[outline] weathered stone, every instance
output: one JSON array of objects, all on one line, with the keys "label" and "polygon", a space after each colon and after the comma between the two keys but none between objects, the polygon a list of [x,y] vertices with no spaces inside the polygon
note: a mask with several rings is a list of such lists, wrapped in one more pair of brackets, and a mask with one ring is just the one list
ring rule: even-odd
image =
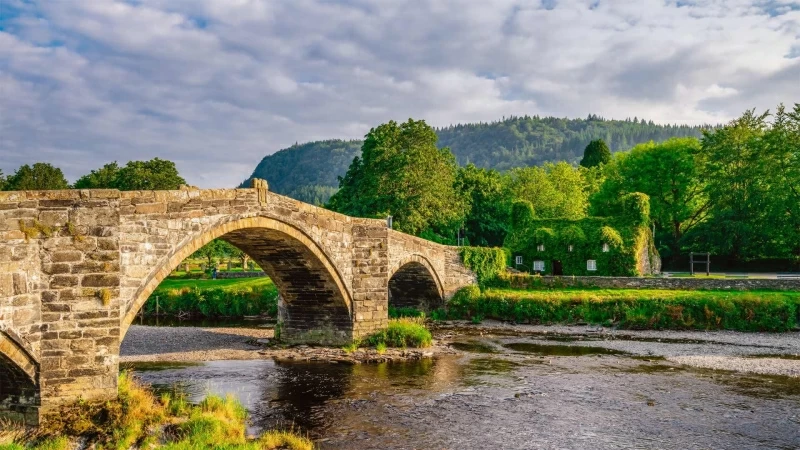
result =
[{"label": "weathered stone", "polygon": [[[281,291],[280,312],[287,341],[341,344],[386,327],[390,289],[393,302],[403,302],[410,292],[420,293],[429,303],[440,302],[461,286],[474,282],[474,276],[460,264],[457,250],[387,229],[384,220],[352,218],[269,192],[265,182],[257,182],[257,189],[118,192],[114,190],[96,190],[0,193],[0,383],[8,379],[20,395],[9,396],[0,388],[0,416],[9,408],[29,404],[33,411],[48,410],[77,398],[109,398],[116,394],[119,344],[140,308],[157,286],[180,262],[212,239],[221,238],[241,248],[271,276]],[[28,238],[19,227],[20,218],[32,224],[36,218],[43,224],[57,229]],[[18,347],[2,347],[6,335],[19,336]],[[20,377],[3,379],[1,374],[15,372]]]}]

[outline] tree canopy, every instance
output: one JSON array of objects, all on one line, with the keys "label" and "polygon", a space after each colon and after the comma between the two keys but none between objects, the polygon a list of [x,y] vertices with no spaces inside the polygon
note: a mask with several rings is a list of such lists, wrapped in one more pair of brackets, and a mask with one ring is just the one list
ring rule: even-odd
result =
[{"label": "tree canopy", "polygon": [[61,170],[48,163],[36,163],[31,166],[26,164],[17,169],[17,171],[6,179],[4,189],[13,191],[24,190],[53,190],[68,189],[69,185]]},{"label": "tree canopy", "polygon": [[179,174],[174,162],[157,158],[147,161],[130,161],[122,168],[115,162],[109,163],[98,169],[94,170],[78,179],[75,184],[75,188],[82,189],[89,189],[112,188],[122,190],[174,190],[187,183]]},{"label": "tree canopy", "polygon": [[457,164],[448,148],[440,149],[436,146],[437,137],[433,129],[424,122],[410,119],[402,124],[391,121],[370,130],[365,139],[360,157],[354,159],[344,177],[339,180],[339,191],[331,197],[327,207],[342,213],[362,217],[385,217],[390,215],[394,218],[395,228],[413,234],[428,232],[430,237],[440,236],[450,240],[463,221],[463,201],[456,189]]},{"label": "tree canopy", "polygon": [[602,164],[608,164],[611,159],[611,152],[606,143],[601,138],[590,142],[586,147],[584,151],[583,157],[580,162],[581,166],[589,168],[596,167]]}]

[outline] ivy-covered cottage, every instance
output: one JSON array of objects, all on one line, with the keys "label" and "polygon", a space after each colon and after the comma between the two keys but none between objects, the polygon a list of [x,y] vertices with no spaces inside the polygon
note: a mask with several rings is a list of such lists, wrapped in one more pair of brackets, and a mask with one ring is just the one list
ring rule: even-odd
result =
[{"label": "ivy-covered cottage", "polygon": [[504,245],[510,252],[510,266],[523,271],[551,275],[643,276],[660,273],[661,261],[654,245],[649,216],[649,196],[639,193],[633,193],[622,198],[617,209],[618,214],[613,217],[589,217],[579,220],[553,219],[537,219],[531,204],[526,201],[514,202],[512,213],[512,229],[508,235]]}]

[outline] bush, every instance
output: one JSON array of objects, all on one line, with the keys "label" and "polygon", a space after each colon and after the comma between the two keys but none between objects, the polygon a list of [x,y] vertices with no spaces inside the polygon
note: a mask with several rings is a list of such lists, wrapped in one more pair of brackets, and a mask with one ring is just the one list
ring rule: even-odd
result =
[{"label": "bush", "polygon": [[413,307],[400,307],[388,306],[388,318],[418,317],[425,318],[425,312]]},{"label": "bush", "polygon": [[265,288],[246,288],[238,289],[208,288],[204,289],[192,288],[157,290],[149,297],[143,308],[144,314],[152,314],[156,312],[156,297],[158,297],[158,309],[160,314],[175,315],[185,313],[210,317],[222,316],[226,317],[265,314],[276,318],[278,310],[277,302],[278,296],[277,290],[273,287]]},{"label": "bush", "polygon": [[422,319],[402,318],[390,320],[387,329],[378,332],[368,337],[363,343],[369,346],[378,346],[382,344],[389,347],[395,347],[402,348],[411,347],[420,348],[429,347],[432,343],[432,336],[430,332],[424,325]]},{"label": "bush", "polygon": [[504,272],[506,267],[506,252],[501,248],[469,247],[461,247],[461,258],[465,266],[474,272],[478,280],[479,284],[483,284]]},{"label": "bush", "polygon": [[479,321],[486,318],[523,323],[545,324],[586,322],[630,329],[690,329],[756,331],[789,331],[797,325],[800,293],[790,292],[639,290],[583,290],[569,289],[553,291],[527,291],[507,289],[491,289],[481,293],[476,287],[466,287],[457,292],[447,307],[446,317]]}]

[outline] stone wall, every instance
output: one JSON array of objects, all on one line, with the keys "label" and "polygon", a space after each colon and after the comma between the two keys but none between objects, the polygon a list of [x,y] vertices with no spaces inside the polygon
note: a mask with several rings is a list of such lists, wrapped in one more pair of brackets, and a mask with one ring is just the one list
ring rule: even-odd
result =
[{"label": "stone wall", "polygon": [[544,286],[553,287],[586,287],[609,288],[650,289],[690,290],[767,290],[800,291],[800,279],[742,279],[690,278],[650,277],[645,278],[633,277],[610,277],[566,276],[562,277],[544,276],[537,279],[529,275],[511,276],[511,285],[522,285],[534,280]]}]

